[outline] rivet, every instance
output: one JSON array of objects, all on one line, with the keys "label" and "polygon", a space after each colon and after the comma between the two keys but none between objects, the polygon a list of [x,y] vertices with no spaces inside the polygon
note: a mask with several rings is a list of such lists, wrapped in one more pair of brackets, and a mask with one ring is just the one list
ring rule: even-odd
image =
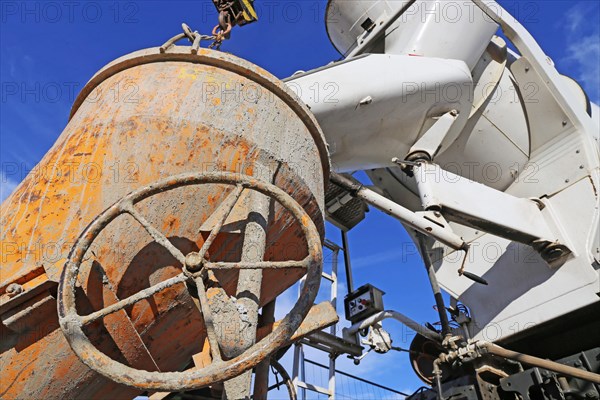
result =
[{"label": "rivet", "polygon": [[12,283],[6,288],[6,292],[9,297],[13,297],[23,292],[23,288],[22,285],[16,283]]}]

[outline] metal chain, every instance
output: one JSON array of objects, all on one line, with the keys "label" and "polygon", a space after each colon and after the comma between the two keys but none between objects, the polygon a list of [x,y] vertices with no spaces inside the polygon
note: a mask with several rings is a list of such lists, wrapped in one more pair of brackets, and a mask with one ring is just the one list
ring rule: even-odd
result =
[{"label": "metal chain", "polygon": [[201,41],[211,41],[213,42],[207,47],[211,49],[219,50],[224,40],[228,39],[231,29],[231,25],[224,31],[219,29],[219,24],[213,30],[213,35],[209,35],[201,34],[197,31],[193,31],[187,24],[183,23],[182,25],[183,33],[177,35],[170,39],[164,44],[160,48],[161,53],[163,53],[178,41],[187,38],[192,44],[192,48],[191,50],[192,54],[197,54]]},{"label": "metal chain", "polygon": [[230,24],[226,31],[220,30],[218,24],[213,30],[212,35],[207,35],[201,34],[197,31],[192,31],[188,25],[184,23],[182,27],[186,36],[193,44],[193,49],[197,50],[199,47],[200,41],[206,41],[211,40],[214,42],[209,45],[209,48],[214,49],[219,49],[223,41],[228,38],[228,34],[231,30]]}]

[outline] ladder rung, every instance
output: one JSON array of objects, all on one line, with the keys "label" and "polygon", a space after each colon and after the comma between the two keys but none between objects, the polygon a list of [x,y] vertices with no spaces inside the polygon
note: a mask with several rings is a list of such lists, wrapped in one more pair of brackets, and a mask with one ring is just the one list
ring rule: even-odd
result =
[{"label": "ladder rung", "polygon": [[327,389],[317,386],[300,381],[296,383],[298,387],[300,387],[309,390],[319,393],[327,395],[331,395],[330,391]]},{"label": "ladder rung", "polygon": [[324,272],[322,273],[322,277],[330,281],[330,282],[334,282],[334,278],[330,275]]}]

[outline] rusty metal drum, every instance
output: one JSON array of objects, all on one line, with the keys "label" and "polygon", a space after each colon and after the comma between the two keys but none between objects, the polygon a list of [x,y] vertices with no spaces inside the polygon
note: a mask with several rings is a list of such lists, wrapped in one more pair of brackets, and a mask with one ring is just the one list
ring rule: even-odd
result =
[{"label": "rusty metal drum", "polygon": [[[135,389],[109,380],[86,367],[73,352],[59,328],[56,306],[57,283],[75,240],[98,215],[131,192],[143,190],[152,183],[188,173],[213,175],[221,170],[229,177],[238,174],[272,184],[290,196],[310,218],[321,236],[324,231],[324,189],[329,169],[325,138],[309,110],[280,81],[262,69],[229,54],[201,49],[195,54],[187,47],[173,47],[166,51],[156,48],[135,52],[110,63],[90,80],[75,102],[68,125],[45,157],[1,206],[1,256],[0,317],[2,322],[0,398],[7,399],[30,398],[128,398],[140,393]],[[145,371],[179,371],[189,366],[192,356],[202,350],[204,326],[202,316],[184,285],[176,285],[92,324],[85,333],[101,352],[120,362]],[[83,314],[93,312],[181,273],[181,263],[150,237],[136,221],[123,214],[101,232],[83,258],[77,288],[77,309]],[[178,187],[137,203],[141,213],[184,254],[200,249],[216,223],[213,214],[231,191],[225,184]],[[280,204],[273,202],[268,214],[264,261],[302,260],[307,254],[302,228]],[[242,195],[210,248],[209,258],[234,262],[240,259],[243,225],[251,206],[248,199]],[[259,303],[263,306],[292,285],[306,272],[303,268],[264,270]],[[235,293],[238,275],[235,270],[214,271],[214,278],[229,295]]]}]

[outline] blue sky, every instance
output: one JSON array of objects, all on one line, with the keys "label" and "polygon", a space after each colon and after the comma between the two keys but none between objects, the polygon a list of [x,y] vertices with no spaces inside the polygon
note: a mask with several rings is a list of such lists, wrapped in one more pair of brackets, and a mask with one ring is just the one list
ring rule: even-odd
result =
[{"label": "blue sky", "polygon": [[[0,73],[2,87],[0,105],[0,199],[4,199],[50,148],[66,124],[73,98],[93,74],[111,60],[138,49],[157,46],[179,32],[181,21],[204,33],[209,33],[217,18],[210,0],[186,1],[139,1],[19,2],[1,0]],[[324,25],[325,0],[278,1],[256,0],[261,22],[234,31],[231,39],[221,49],[250,60],[283,79],[299,69],[308,70],[338,59],[339,55],[328,42]],[[365,221],[350,233],[351,251],[354,261],[356,286],[369,282],[387,292],[385,299],[386,307],[397,309],[421,321],[436,321],[434,304],[422,265],[414,251],[402,253],[409,240],[399,223],[373,209]],[[594,103],[600,102],[600,41],[599,34],[600,9],[597,1],[500,1],[502,5],[525,25],[556,64],[559,71],[579,80]],[[360,368],[344,360],[340,362],[342,368],[401,390],[411,391],[421,385],[413,375],[404,354],[373,355],[368,356]],[[385,325],[395,336],[397,345],[408,347],[410,335],[392,322]],[[339,243],[339,231],[330,228],[327,235]],[[282,302],[280,309],[291,299]]]}]

